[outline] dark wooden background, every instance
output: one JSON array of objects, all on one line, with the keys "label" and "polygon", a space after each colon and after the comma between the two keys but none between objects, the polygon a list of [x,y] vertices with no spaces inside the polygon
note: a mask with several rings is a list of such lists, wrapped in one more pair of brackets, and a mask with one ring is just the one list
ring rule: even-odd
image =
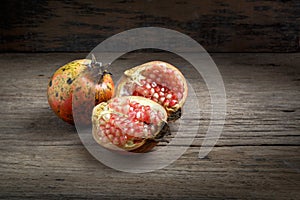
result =
[{"label": "dark wooden background", "polygon": [[[0,199],[173,199],[299,199],[300,195],[300,57],[299,49],[300,23],[300,0],[166,0],[135,1],[131,0],[100,1],[92,0],[59,1],[41,0],[1,1],[0,12],[0,190]],[[198,154],[210,122],[210,96],[204,81],[197,78],[193,68],[183,59],[171,53],[130,52],[113,62],[114,77],[125,69],[150,60],[165,60],[184,67],[184,74],[195,90],[201,107],[201,116],[192,119],[191,123],[201,123],[194,142],[180,158],[166,168],[143,174],[132,174],[117,171],[106,166],[94,158],[83,145],[74,127],[57,118],[48,105],[46,93],[48,80],[57,68],[72,60],[86,57],[87,53],[106,38],[125,30],[145,26],[157,26],[173,29],[188,35],[199,42],[209,51],[223,78],[227,99],[227,117],[222,134],[214,148],[205,159],[199,159]],[[159,144],[155,149],[164,148],[164,144]]]},{"label": "dark wooden background", "polygon": [[6,0],[1,2],[0,13],[0,52],[13,52],[17,51],[26,52],[44,52],[61,51],[65,52],[90,51],[99,43],[108,37],[128,29],[147,26],[158,26],[173,29],[188,35],[196,40],[210,52],[292,52],[299,51],[300,41],[300,1],[296,0],[205,0],[198,1],[190,0],[149,0],[145,1],[131,0],[115,0],[111,1],[97,0],[76,0],[72,1],[66,0],[57,1],[47,0],[14,0],[10,1]]}]

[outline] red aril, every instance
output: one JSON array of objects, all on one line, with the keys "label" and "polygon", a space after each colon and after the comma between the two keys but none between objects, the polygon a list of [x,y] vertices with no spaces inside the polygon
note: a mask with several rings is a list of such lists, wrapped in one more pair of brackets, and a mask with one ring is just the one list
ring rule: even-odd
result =
[{"label": "red aril", "polygon": [[166,110],[168,114],[168,120],[174,120],[178,119],[181,115],[181,109],[185,102],[187,95],[188,90],[186,81],[183,75],[177,68],[170,64],[165,62],[159,61],[152,61],[130,69],[124,72],[124,75],[119,84],[116,91],[116,96],[127,96],[131,95],[136,96],[141,96],[149,99],[162,105]]},{"label": "red aril", "polygon": [[101,103],[94,108],[92,117],[93,127],[93,138],[102,146],[112,150],[122,150],[134,152],[146,152],[152,149],[158,142],[168,131],[168,125],[166,124],[167,114],[165,110],[161,105],[143,97],[131,96],[127,96],[125,97],[116,97],[106,102]]}]

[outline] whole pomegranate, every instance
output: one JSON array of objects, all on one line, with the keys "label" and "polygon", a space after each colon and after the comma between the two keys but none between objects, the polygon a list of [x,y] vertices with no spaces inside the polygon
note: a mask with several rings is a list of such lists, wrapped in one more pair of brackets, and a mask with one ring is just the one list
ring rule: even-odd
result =
[{"label": "whole pomegranate", "polygon": [[125,71],[123,77],[120,82],[117,88],[116,92],[116,96],[126,96],[130,95],[137,96],[142,96],[146,98],[150,99],[158,103],[163,106],[166,110],[168,114],[168,121],[177,120],[181,115],[181,109],[185,102],[187,96],[188,90],[186,81],[183,75],[177,68],[170,64],[162,61],[152,61],[130,69]]},{"label": "whole pomegranate", "polygon": [[[94,56],[92,56],[93,60],[86,59],[76,60],[69,63],[61,67],[54,73],[49,82],[47,91],[48,101],[49,105],[59,118],[71,124],[74,124],[73,113],[72,114],[73,94],[76,88],[76,93],[79,97],[76,97],[76,106],[84,106],[86,103],[86,96],[92,96],[95,103],[94,105],[99,103],[105,101],[109,100],[114,94],[114,83],[111,77],[111,74],[106,70],[104,70],[100,63],[97,62]],[[83,119],[87,125],[90,122],[90,118],[88,119]],[[98,77],[97,81],[94,80]]]},{"label": "whole pomegranate", "polygon": [[116,97],[106,102],[101,103],[94,108],[92,118],[93,125],[92,130],[94,139],[102,146],[112,150],[122,150],[134,152],[146,152],[152,149],[169,130],[166,122],[167,118],[167,114],[165,110],[161,105],[143,97],[133,96],[126,96],[124,97]]}]

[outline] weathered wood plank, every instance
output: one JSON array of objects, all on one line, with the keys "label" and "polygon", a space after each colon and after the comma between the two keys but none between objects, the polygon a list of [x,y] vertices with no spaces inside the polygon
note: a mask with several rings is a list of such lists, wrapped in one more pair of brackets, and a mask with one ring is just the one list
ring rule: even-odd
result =
[{"label": "weathered wood plank", "polygon": [[[131,174],[118,172],[102,164],[91,156],[82,144],[74,127],[63,122],[54,115],[47,104],[46,91],[48,79],[58,66],[74,59],[85,57],[85,54],[46,53],[42,54],[0,54],[1,71],[0,76],[0,100],[1,104],[0,125],[0,198],[7,199],[112,199],[180,199],[184,198],[195,199],[295,199],[299,196],[300,176],[300,147],[300,92],[299,88],[300,58],[299,53],[291,54],[216,54],[212,55],[222,75],[226,89],[228,113],[223,132],[217,144],[206,159],[198,159],[198,153],[209,124],[210,116],[210,103],[208,91],[202,79],[193,73],[191,68],[181,68],[200,98],[199,102],[202,109],[201,116],[191,116],[191,123],[196,125],[200,121],[201,125],[194,143],[182,157],[166,168],[145,174]],[[116,78],[121,74],[123,67],[129,67],[148,59],[168,60],[181,66],[189,66],[183,59],[168,53],[145,54],[139,52],[126,55],[111,65]],[[165,144],[160,144],[157,148],[163,148]]]},{"label": "weathered wood plank", "polygon": [[170,199],[191,198],[196,199],[216,199],[223,198],[239,199],[243,198],[250,199],[254,198],[267,199],[292,199],[299,195],[299,149],[295,147],[221,147],[214,148],[208,159],[204,160],[197,159],[198,148],[192,148],[180,159],[164,170],[159,170],[153,173],[141,174],[130,174],[118,172],[108,168],[93,159],[82,146],[58,146],[24,147],[15,147],[13,152],[1,151],[1,170],[3,174],[1,178],[1,198],[33,198],[54,199],[63,197],[73,199],[88,198],[141,199],[155,199],[159,198]]},{"label": "weathered wood plank", "polygon": [[299,1],[295,0],[286,1],[282,0],[273,1],[265,0],[231,0],[227,1],[207,0],[202,1],[172,0],[162,1],[158,0],[146,1],[100,1],[90,0],[84,1],[80,0],[72,1],[53,1],[49,0],[35,1],[4,1],[0,9],[0,29],[0,52],[15,51],[27,51],[31,52],[40,51],[89,51],[106,38],[118,33],[132,28],[154,26],[164,27],[176,30],[188,35],[200,43],[210,52],[292,52],[299,51],[300,13],[300,6]]}]

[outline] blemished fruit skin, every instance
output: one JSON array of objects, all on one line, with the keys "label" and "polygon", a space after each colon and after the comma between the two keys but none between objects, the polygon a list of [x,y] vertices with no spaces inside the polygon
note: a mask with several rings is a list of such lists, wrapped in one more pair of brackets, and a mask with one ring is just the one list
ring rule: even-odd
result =
[{"label": "blemished fruit skin", "polygon": [[[74,124],[73,112],[72,111],[73,96],[74,90],[80,87],[81,91],[76,94],[83,94],[78,99],[77,103],[80,106],[85,104],[85,99],[84,98],[88,92],[93,92],[93,97],[95,97],[95,104],[105,101],[109,100],[114,94],[114,84],[112,79],[109,73],[103,73],[100,80],[96,83],[88,78],[81,76],[91,70],[101,71],[101,69],[91,68],[91,60],[87,59],[81,59],[79,60],[75,60],[59,68],[53,75],[49,80],[47,92],[48,102],[51,108],[57,116],[66,122]],[[105,90],[102,86],[104,86]]]},{"label": "blemished fruit skin", "polygon": [[53,75],[50,79],[48,84],[48,88],[47,92],[48,102],[51,108],[59,118],[71,124],[74,124],[72,112],[72,97],[73,91],[72,84],[81,73],[88,67],[87,65],[91,63],[91,60],[85,59],[81,59],[79,60],[75,60],[59,68]]},{"label": "blemished fruit skin", "polygon": [[88,126],[92,123],[91,119],[92,111],[95,105],[97,105],[102,102],[105,102],[112,98],[114,94],[114,83],[112,79],[111,74],[105,70],[103,72],[99,72],[99,68],[89,68],[82,72],[82,74],[78,77],[74,83],[73,92],[73,117],[76,125],[81,126]]}]

